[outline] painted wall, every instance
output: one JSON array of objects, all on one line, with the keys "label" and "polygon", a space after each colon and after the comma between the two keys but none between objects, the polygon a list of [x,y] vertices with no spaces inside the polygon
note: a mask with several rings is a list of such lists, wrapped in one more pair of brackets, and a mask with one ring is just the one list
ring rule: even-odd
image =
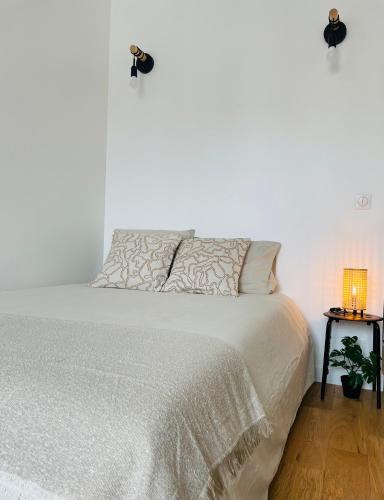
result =
[{"label": "painted wall", "polygon": [[33,0],[2,0],[0,4],[0,55],[1,67],[0,90],[0,289],[5,289],[84,281],[94,275],[102,259],[105,180],[109,18],[110,8],[109,1],[101,0]]},{"label": "painted wall", "polygon": [[[195,228],[200,236],[249,236],[255,239],[279,240],[283,246],[278,263],[278,275],[282,291],[295,299],[307,318],[315,341],[318,373],[321,366],[325,323],[322,313],[331,306],[341,304],[342,267],[361,266],[369,268],[369,310],[380,314],[384,292],[384,167],[384,71],[382,19],[384,15],[384,4],[378,0],[371,0],[368,16],[362,15],[362,2],[355,0],[339,0],[337,5],[349,31],[347,40],[337,49],[337,58],[332,62],[327,59],[327,47],[321,35],[333,2],[306,2],[302,0],[264,2],[251,0],[221,0],[182,2],[167,0],[161,2],[141,1],[139,15],[134,0],[112,0],[105,240],[105,252],[109,247],[112,230],[117,227]],[[129,87],[131,61],[128,50],[130,43],[136,43],[155,57],[155,71],[141,79],[138,90]],[[361,192],[372,193],[372,209],[367,212],[354,210],[354,195]],[[369,329],[360,331],[366,347],[372,342]],[[349,332],[345,327],[336,327],[336,337]]]}]

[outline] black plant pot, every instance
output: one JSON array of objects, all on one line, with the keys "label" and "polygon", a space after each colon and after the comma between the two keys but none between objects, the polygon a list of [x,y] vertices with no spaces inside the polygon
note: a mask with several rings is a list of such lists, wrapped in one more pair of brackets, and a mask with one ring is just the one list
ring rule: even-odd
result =
[{"label": "black plant pot", "polygon": [[341,375],[341,380],[343,389],[343,393],[345,397],[352,399],[359,399],[362,387],[363,384],[361,384],[355,388],[352,387],[349,383],[349,379],[348,375],[343,375],[342,377]]}]

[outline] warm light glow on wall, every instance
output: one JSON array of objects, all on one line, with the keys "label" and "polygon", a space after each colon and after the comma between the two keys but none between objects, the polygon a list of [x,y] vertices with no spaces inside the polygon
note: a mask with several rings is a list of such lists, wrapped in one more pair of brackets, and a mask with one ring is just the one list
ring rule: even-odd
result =
[{"label": "warm light glow on wall", "polygon": [[342,308],[355,311],[361,311],[366,310],[367,292],[367,269],[354,269],[348,268],[344,269],[343,290],[343,301]]}]

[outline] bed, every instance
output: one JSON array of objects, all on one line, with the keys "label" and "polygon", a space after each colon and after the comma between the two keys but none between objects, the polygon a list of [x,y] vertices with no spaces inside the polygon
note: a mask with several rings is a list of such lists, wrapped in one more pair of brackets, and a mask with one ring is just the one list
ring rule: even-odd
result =
[{"label": "bed", "polygon": [[[124,338],[124,332],[134,332],[140,338],[166,335],[175,340],[175,353],[181,334],[186,335],[191,351],[199,344],[202,360],[205,355],[205,346],[216,340],[239,355],[245,364],[257,396],[260,414],[264,414],[266,426],[257,439],[257,444],[216,497],[214,491],[210,491],[211,498],[244,500],[267,499],[268,487],[278,467],[289,431],[304,394],[313,381],[313,365],[311,345],[306,322],[294,302],[283,294],[262,295],[240,294],[238,298],[188,294],[159,293],[101,288],[95,289],[85,285],[68,285],[0,293],[0,316],[3,320],[3,330],[0,329],[0,343],[12,329],[22,325],[27,333],[30,328],[33,343],[34,325],[38,322],[41,328],[61,324],[69,331],[75,325],[89,325],[96,330],[109,331],[112,345],[114,338]],[[69,493],[50,495],[49,481],[40,489],[39,482],[28,469],[28,464],[15,464],[10,474],[9,461],[13,450],[3,450],[11,429],[6,423],[9,407],[15,408],[18,386],[0,393],[0,439],[0,497],[5,500],[75,498],[63,484],[59,491]],[[145,497],[157,500],[172,498],[190,499],[207,497],[207,490],[201,496],[189,493],[188,488],[176,490],[167,498],[162,489],[148,489],[145,495],[126,484],[123,489],[120,480],[119,487],[99,489],[97,493],[81,493],[77,498],[119,498],[136,499]],[[28,451],[34,442],[44,442],[44,435],[30,436],[19,429],[18,435],[24,436],[24,441],[31,439]],[[31,460],[43,463],[50,448],[41,445],[40,456],[32,455]],[[18,347],[14,347],[11,354],[17,362]],[[3,388],[9,382],[2,376]],[[54,427],[56,422],[49,421],[46,425]],[[97,385],[90,387],[90,392],[97,390]],[[90,397],[88,402],[91,406],[95,400]],[[156,463],[151,473],[156,474]],[[103,485],[110,480],[105,476]],[[43,344],[50,341],[43,337]],[[106,409],[111,401],[105,401]],[[184,454],[182,446],[178,453]],[[49,369],[45,377],[50,377]],[[113,449],[108,456],[113,457]],[[96,476],[102,475],[99,469]]]}]

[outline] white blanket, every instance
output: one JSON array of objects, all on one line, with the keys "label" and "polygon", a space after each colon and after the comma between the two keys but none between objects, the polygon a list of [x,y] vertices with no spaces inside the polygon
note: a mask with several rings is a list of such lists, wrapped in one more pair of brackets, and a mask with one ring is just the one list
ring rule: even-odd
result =
[{"label": "white blanket", "polygon": [[251,457],[243,466],[227,492],[226,500],[266,500],[269,484],[276,472],[289,430],[306,389],[313,381],[313,362],[307,325],[299,309],[292,300],[281,294],[263,295],[241,294],[238,298],[184,294],[154,293],[108,289],[92,289],[85,285],[67,285],[55,287],[0,292],[0,313],[95,322],[106,325],[114,324],[130,328],[151,328],[187,332],[219,339],[234,347],[243,357],[246,363],[258,396],[274,431],[270,438],[261,441]]},{"label": "white blanket", "polygon": [[214,498],[220,494],[254,450],[262,436],[268,436],[270,429],[247,368],[239,352],[221,340],[207,336],[175,330],[133,327],[7,314],[0,314],[0,498],[24,500],[37,499],[151,499],[156,500]]}]

